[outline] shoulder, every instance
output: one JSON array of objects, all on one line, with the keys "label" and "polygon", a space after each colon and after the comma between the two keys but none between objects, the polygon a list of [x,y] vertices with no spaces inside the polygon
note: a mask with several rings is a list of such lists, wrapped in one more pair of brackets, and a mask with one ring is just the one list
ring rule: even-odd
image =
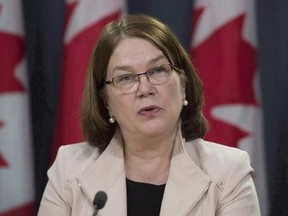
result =
[{"label": "shoulder", "polygon": [[77,143],[68,145],[64,145],[59,148],[57,155],[56,160],[60,157],[65,157],[72,161],[80,161],[82,162],[84,160],[92,160],[96,159],[99,155],[98,149],[97,148],[92,146],[86,142],[80,142],[82,143]]},{"label": "shoulder", "polygon": [[217,160],[221,160],[217,162],[227,162],[226,160],[230,161],[234,161],[236,162],[240,159],[238,158],[246,157],[247,160],[248,154],[244,151],[240,149],[213,142],[202,140],[204,139],[194,139],[196,140],[185,142],[185,147],[188,153],[189,153],[194,157],[198,157],[198,159],[203,159],[203,157],[209,160],[209,159],[214,161]]},{"label": "shoulder", "polygon": [[58,176],[58,178],[63,178],[60,180],[65,180],[67,181],[76,178],[79,174],[96,161],[100,154],[97,148],[90,145],[86,142],[78,143],[68,145],[64,145],[59,148],[58,152],[53,164],[49,170],[48,169],[48,174],[49,178]]},{"label": "shoulder", "polygon": [[244,151],[237,148],[230,147],[220,144],[203,140],[204,139],[197,139],[185,143],[185,147],[186,151],[189,156],[197,166],[201,169],[213,180],[221,184],[226,182],[232,175],[235,181],[239,181],[252,173],[254,171],[250,165],[250,159],[248,154]]}]

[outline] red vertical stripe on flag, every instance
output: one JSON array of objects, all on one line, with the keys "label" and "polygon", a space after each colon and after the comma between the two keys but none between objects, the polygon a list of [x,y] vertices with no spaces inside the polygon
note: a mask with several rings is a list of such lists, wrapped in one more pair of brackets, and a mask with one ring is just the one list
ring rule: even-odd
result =
[{"label": "red vertical stripe on flag", "polygon": [[[80,122],[80,108],[84,84],[88,62],[90,56],[94,45],[101,30],[107,23],[120,17],[124,4],[122,6],[110,11],[88,24],[85,21],[84,17],[91,12],[88,11],[84,12],[82,6],[85,4],[89,4],[90,1],[79,1],[75,2],[67,3],[66,12],[65,39],[73,27],[74,22],[83,22],[79,28],[79,23],[75,23],[79,31],[74,30],[74,34],[69,41],[65,41],[63,69],[61,79],[61,93],[60,95],[58,115],[56,128],[55,141],[53,145],[51,162],[55,157],[58,148],[61,145],[78,142],[83,140]],[[113,3],[103,1],[101,5],[109,4]],[[87,10],[91,10],[91,7],[86,7]],[[119,5],[120,0],[116,5]],[[80,17],[82,12],[83,17]]]}]

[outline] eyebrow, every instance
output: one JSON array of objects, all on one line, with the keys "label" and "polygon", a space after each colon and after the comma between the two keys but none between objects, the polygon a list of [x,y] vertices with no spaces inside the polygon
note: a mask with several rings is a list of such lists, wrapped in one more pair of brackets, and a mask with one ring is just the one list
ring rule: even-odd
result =
[{"label": "eyebrow", "polygon": [[[131,71],[132,73],[133,69],[131,66],[127,65],[122,65],[124,66],[117,66],[113,68],[112,73],[113,75],[114,73],[114,72],[118,70],[125,71]],[[162,54],[158,55],[160,56],[157,56],[149,61],[147,65],[149,65],[153,64],[162,59],[163,59],[167,58]]]},{"label": "eyebrow", "polygon": [[152,59],[148,62],[148,65],[155,63],[160,60],[163,59],[167,58],[162,54],[160,54],[160,55]]}]

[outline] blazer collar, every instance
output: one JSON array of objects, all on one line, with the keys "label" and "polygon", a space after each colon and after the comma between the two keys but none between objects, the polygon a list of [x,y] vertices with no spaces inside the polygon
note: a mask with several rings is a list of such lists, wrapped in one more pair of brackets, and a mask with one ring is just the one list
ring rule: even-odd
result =
[{"label": "blazer collar", "polygon": [[99,211],[99,215],[115,215],[115,211],[119,216],[123,215],[127,215],[126,192],[126,181],[124,165],[124,155],[122,137],[118,130],[113,137],[109,144],[105,150],[93,164],[89,167],[85,171],[78,179],[81,185],[82,191],[88,196],[87,198],[92,202],[96,193],[101,190],[106,192],[108,197],[107,203],[103,209]]},{"label": "blazer collar", "polygon": [[162,203],[160,215],[162,216],[179,215],[187,215],[200,200],[208,189],[210,185],[211,181],[210,177],[199,168],[192,160],[187,153],[184,145],[185,141],[182,137],[180,128],[179,130],[177,138],[176,138],[170,167],[168,181],[167,181],[163,198]]},{"label": "blazer collar", "polygon": [[[105,191],[108,195],[108,199],[105,207],[100,211],[102,215],[115,215],[116,211],[118,216],[127,215],[126,190],[126,181],[124,163],[124,155],[122,137],[119,131],[117,131],[106,149],[95,162],[82,173],[78,180],[84,193],[87,195],[91,203],[96,193],[101,190]],[[208,175],[203,172],[191,159],[186,152],[184,146],[185,141],[182,137],[180,130],[176,138],[169,173],[168,181],[167,181],[163,198],[160,215],[162,216],[179,215],[187,215],[190,210],[195,206],[207,190],[210,184],[211,180]]]}]

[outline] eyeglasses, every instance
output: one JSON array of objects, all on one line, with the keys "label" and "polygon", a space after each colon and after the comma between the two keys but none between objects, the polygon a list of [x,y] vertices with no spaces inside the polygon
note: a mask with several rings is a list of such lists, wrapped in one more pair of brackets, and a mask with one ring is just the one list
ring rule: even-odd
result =
[{"label": "eyeglasses", "polygon": [[161,64],[163,65],[156,66],[150,69],[143,73],[137,74],[129,73],[131,74],[125,74],[117,76],[111,79],[113,80],[104,81],[104,85],[108,84],[113,86],[117,88],[122,92],[120,93],[130,93],[134,91],[136,89],[132,87],[138,86],[135,84],[139,83],[139,77],[143,75],[144,75],[151,84],[156,85],[160,85],[166,83],[169,79],[173,69],[176,69],[176,66],[171,64]]}]

